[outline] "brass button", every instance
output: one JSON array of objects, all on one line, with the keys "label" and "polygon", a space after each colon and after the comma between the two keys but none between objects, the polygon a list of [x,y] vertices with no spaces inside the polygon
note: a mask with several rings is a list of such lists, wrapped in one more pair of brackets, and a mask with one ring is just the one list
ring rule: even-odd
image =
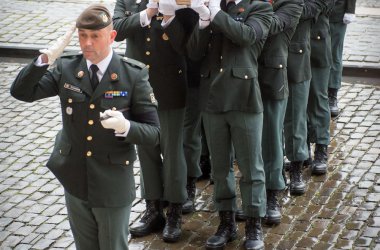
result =
[{"label": "brass button", "polygon": [[303,53],[303,50],[301,49],[298,51],[301,53]]},{"label": "brass button", "polygon": [[151,27],[149,24],[148,26],[149,30]]},{"label": "brass button", "polygon": [[150,66],[151,65],[148,65],[150,64],[146,65],[149,70]]},{"label": "brass button", "polygon": [[246,75],[243,77],[246,79],[248,79],[248,76]]},{"label": "brass button", "polygon": [[59,153],[62,154],[62,150],[59,150]]},{"label": "brass button", "polygon": [[220,60],[224,59],[223,58],[223,56],[220,56]]},{"label": "brass button", "polygon": [[319,36],[317,36],[317,38],[319,41],[321,37]]},{"label": "brass button", "polygon": [[150,51],[146,51],[146,55],[150,55]]},{"label": "brass button", "polygon": [[220,72],[223,72],[223,68],[220,68]]},{"label": "brass button", "polygon": [[181,68],[178,72],[180,75],[182,72]]},{"label": "brass button", "polygon": [[116,111],[117,110],[116,107],[112,107],[112,111]]},{"label": "brass button", "polygon": [[90,104],[90,109],[94,109],[95,107],[95,105],[94,104]]},{"label": "brass button", "polygon": [[281,64],[280,63],[279,68],[283,68],[283,65]]},{"label": "brass button", "polygon": [[152,40],[148,37],[146,40],[146,41],[150,42]]},{"label": "brass button", "polygon": [[92,140],[92,136],[87,136],[87,140],[90,141]]},{"label": "brass button", "polygon": [[68,103],[72,103],[73,101],[70,97],[68,100]]},{"label": "brass button", "polygon": [[89,125],[93,125],[94,123],[94,121],[93,120],[89,120],[88,123]]},{"label": "brass button", "polygon": [[90,151],[89,151],[85,154],[89,157],[92,156],[92,152]]},{"label": "brass button", "polygon": [[127,165],[129,165],[129,161],[127,159],[126,164]]}]

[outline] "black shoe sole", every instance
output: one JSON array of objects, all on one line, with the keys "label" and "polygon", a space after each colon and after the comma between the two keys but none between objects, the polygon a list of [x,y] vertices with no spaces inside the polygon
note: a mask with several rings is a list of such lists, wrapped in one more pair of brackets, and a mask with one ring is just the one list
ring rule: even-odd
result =
[{"label": "black shoe sole", "polygon": [[303,195],[305,193],[305,189],[290,189],[289,192],[290,190],[290,195],[298,195],[296,196],[300,195]]},{"label": "black shoe sole", "polygon": [[133,229],[129,228],[131,229],[129,230],[132,237],[143,237],[149,235],[153,233],[158,232],[163,230],[165,226],[165,220],[163,220],[163,224],[161,225],[157,225],[148,230],[149,231],[141,232],[137,231],[133,232]]},{"label": "black shoe sole", "polygon": [[270,218],[266,217],[265,220],[265,224],[268,225],[279,225],[281,222],[281,218]]},{"label": "black shoe sole", "polygon": [[327,170],[325,169],[320,170],[312,169],[311,174],[314,175],[323,175],[327,173]]},{"label": "black shoe sole", "polygon": [[180,234],[179,236],[173,237],[167,237],[163,236],[163,241],[169,243],[174,243],[179,241],[181,236]]}]

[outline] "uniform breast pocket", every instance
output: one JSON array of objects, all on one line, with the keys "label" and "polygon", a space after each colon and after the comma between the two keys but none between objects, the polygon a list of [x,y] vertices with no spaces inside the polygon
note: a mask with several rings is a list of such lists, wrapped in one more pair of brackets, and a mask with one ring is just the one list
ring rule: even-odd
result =
[{"label": "uniform breast pocket", "polygon": [[288,94],[287,73],[286,69],[287,67],[287,58],[278,56],[277,57],[271,56],[267,56],[264,60],[262,67],[259,67],[259,81],[261,89],[263,94],[272,98],[278,99],[282,99]]},{"label": "uniform breast pocket", "polygon": [[84,93],[77,92],[71,91],[66,91],[68,92],[62,95],[61,96],[61,102],[63,117],[69,120],[73,121],[82,119],[84,110],[85,110],[86,96]]},{"label": "uniform breast pocket", "polygon": [[122,112],[127,119],[130,119],[130,102],[129,98],[122,96],[117,96],[119,97],[108,98],[104,98],[101,100],[101,104],[102,112],[107,109],[116,110]]}]

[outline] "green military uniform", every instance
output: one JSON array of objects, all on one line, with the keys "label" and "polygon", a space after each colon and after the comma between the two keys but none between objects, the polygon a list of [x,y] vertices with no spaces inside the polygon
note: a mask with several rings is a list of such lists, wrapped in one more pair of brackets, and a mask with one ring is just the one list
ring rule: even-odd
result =
[{"label": "green military uniform", "polygon": [[292,37],[295,31],[302,10],[303,0],[275,0],[273,3],[274,14],[269,34],[259,59],[259,81],[263,100],[264,112],[262,147],[267,190],[284,190],[285,184],[282,173],[283,165],[283,125],[286,108],[288,93],[287,65],[288,49]]},{"label": "green military uniform", "polygon": [[319,16],[311,31],[311,39],[310,43],[311,47],[311,62],[312,80],[311,78],[309,97],[307,110],[308,116],[308,134],[309,142],[319,144],[328,145],[330,140],[329,133],[330,114],[328,102],[328,89],[329,75],[331,63],[331,44],[328,15],[330,14],[334,2],[332,0],[330,4]]},{"label": "green military uniform", "polygon": [[343,23],[343,18],[345,13],[355,14],[355,8],[356,0],[336,0],[334,7],[329,17],[329,21],[331,38],[332,65],[331,66],[329,80],[329,88],[335,89],[339,89],[341,86],[342,71],[343,67],[342,60],[343,49],[345,33],[346,33],[347,24]]},{"label": "green military uniform", "polygon": [[[165,29],[160,25],[164,17],[160,14],[152,18],[150,25],[142,27],[140,21],[140,12],[146,9],[147,0],[139,2],[126,0],[118,0],[115,7],[113,19],[114,27],[118,33],[115,41],[121,41],[126,39],[127,46],[125,55],[143,62],[149,66],[149,79],[158,102],[158,111],[161,129],[160,146],[155,148],[147,147],[138,147],[139,155],[142,167],[143,198],[150,200],[164,199],[172,203],[182,203],[187,199],[186,184],[187,173],[183,147],[183,133],[186,98],[186,59],[183,54],[184,50],[183,44],[186,37],[186,33],[181,22],[176,18]],[[162,151],[163,157],[163,165],[160,155]]]},{"label": "green military uniform", "polygon": [[[133,60],[123,58],[114,53],[110,63],[98,87],[93,91],[90,82],[90,78],[85,59],[82,55],[69,55],[57,60],[57,66],[47,71],[48,66],[38,67],[32,63],[23,68],[11,86],[11,95],[22,101],[31,102],[44,98],[58,95],[61,102],[63,127],[57,135],[54,148],[47,165],[64,187],[70,207],[83,203],[94,213],[104,214],[106,207],[113,211],[119,210],[114,217],[109,216],[104,218],[111,220],[113,230],[126,230],[125,239],[116,239],[117,235],[107,239],[99,239],[100,248],[111,249],[104,246],[113,246],[113,249],[126,249],[128,240],[128,227],[124,223],[129,221],[129,213],[132,202],[135,198],[135,189],[133,167],[133,163],[136,158],[134,144],[142,145],[146,144],[155,145],[159,143],[159,129],[156,109],[157,105],[151,98],[153,92],[148,80],[148,70],[143,64]],[[131,125],[128,135],[124,138],[115,137],[113,130],[103,128],[99,120],[99,113],[112,108],[123,110],[123,115],[130,120]],[[74,234],[78,225],[86,223],[87,218],[80,215],[71,215],[75,217],[75,223],[72,227]],[[98,239],[81,242],[90,249],[97,249]],[[106,230],[99,221],[99,225],[92,225],[100,230]]]},{"label": "green military uniform", "polygon": [[306,140],[307,140],[307,106],[311,76],[310,53],[310,32],[313,21],[326,5],[320,0],[316,1],[310,0],[305,0],[304,4],[303,12],[291,41],[289,49],[288,62],[289,97],[284,122],[285,144],[285,155],[291,162],[305,161],[309,156]]},{"label": "green military uniform", "polygon": [[[201,106],[207,140],[211,154],[212,172],[214,183],[214,203],[217,211],[236,211],[235,179],[232,164],[233,160],[232,145],[234,146],[238,165],[243,177],[240,182],[244,213],[251,217],[263,217],[265,213],[265,176],[261,153],[262,121],[262,106],[261,95],[257,77],[257,58],[261,51],[271,22],[272,9],[270,4],[254,1],[243,0],[226,11],[219,11],[209,26],[195,34],[190,41],[190,54],[192,58],[198,59],[205,55],[201,68]],[[227,4],[222,0],[222,6]]]}]

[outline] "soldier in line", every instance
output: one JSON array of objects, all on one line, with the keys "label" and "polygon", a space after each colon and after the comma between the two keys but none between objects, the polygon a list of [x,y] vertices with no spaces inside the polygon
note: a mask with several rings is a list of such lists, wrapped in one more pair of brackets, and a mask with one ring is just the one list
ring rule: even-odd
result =
[{"label": "soldier in line", "polygon": [[[148,81],[148,70],[143,64],[134,60],[122,58],[112,51],[111,45],[116,35],[112,25],[111,15],[104,5],[91,5],[77,18],[76,25],[78,29],[79,43],[83,54],[66,55],[58,58],[71,38],[74,28],[49,48],[40,52],[44,53],[23,69],[12,84],[11,95],[22,101],[31,102],[44,98],[58,95],[61,102],[63,127],[57,135],[54,148],[47,165],[64,187],[69,221],[77,249],[113,249],[123,250],[128,249],[128,229],[130,212],[135,193],[133,163],[136,158],[134,144],[155,145],[159,143],[159,128],[156,102],[152,101],[153,91]],[[48,70],[48,68],[58,57],[56,65]]]},{"label": "soldier in line", "polygon": [[237,228],[235,220],[236,203],[235,180],[232,166],[234,157],[231,146],[235,149],[237,162],[242,175],[240,186],[244,212],[247,217],[246,224],[246,240],[244,244],[246,249],[260,249],[264,248],[261,218],[266,215],[265,176],[261,152],[261,145],[263,114],[263,110],[259,85],[257,77],[257,59],[263,47],[272,20],[272,6],[268,3],[243,0],[239,1],[211,0],[209,4],[211,24],[206,27],[201,27],[194,32],[189,42],[189,56],[195,60],[203,58],[201,69],[201,86],[200,97],[202,113],[206,136],[210,151],[212,167],[212,177],[214,181],[214,205],[219,214],[220,222],[216,233],[207,240],[205,249],[222,249],[227,242],[237,238]]},{"label": "soldier in line", "polygon": [[303,11],[289,47],[289,53],[287,62],[289,89],[289,94],[284,123],[285,147],[285,154],[290,163],[289,171],[290,175],[290,195],[301,195],[305,193],[305,184],[302,176],[303,162],[309,158],[309,153],[307,145],[307,107],[311,76],[310,53],[310,31],[314,21],[327,5],[326,1],[331,0],[304,0],[304,4]]},{"label": "soldier in line", "polygon": [[303,0],[275,0],[272,5],[274,12],[270,31],[262,52],[259,58],[259,69],[258,74],[263,102],[264,112],[262,146],[262,150],[266,181],[267,208],[266,213],[266,224],[279,224],[281,220],[281,213],[278,200],[278,192],[285,189],[285,181],[283,177],[283,127],[288,95],[289,93],[287,74],[287,66],[288,50],[291,39],[296,29],[303,7]]},{"label": "soldier in line", "polygon": [[311,68],[312,76],[310,84],[310,89],[307,109],[308,119],[308,143],[315,143],[314,159],[313,159],[311,167],[311,173],[314,175],[318,175],[325,174],[327,170],[327,165],[328,155],[327,148],[330,142],[329,128],[330,122],[330,116],[328,100],[328,92],[329,76],[331,64],[331,42],[329,24],[329,15],[334,5],[334,0],[327,1],[328,4],[318,16],[316,22],[313,26],[311,32],[311,39],[310,43],[311,47]]},{"label": "soldier in line", "polygon": [[347,25],[355,20],[355,8],[356,0],[335,0],[335,4],[332,12],[329,17],[330,32],[331,36],[331,41],[332,63],[330,71],[328,91],[329,105],[331,117],[335,117],[339,115],[338,101],[337,96],[338,91],[341,86],[342,71],[343,69],[342,60],[344,41]]},{"label": "soldier in line", "polygon": [[[186,183],[187,171],[183,146],[183,136],[186,96],[187,79],[185,46],[188,36],[180,15],[187,15],[186,6],[180,6],[168,0],[160,0],[160,4],[151,0],[134,1],[118,0],[115,7],[113,21],[118,34],[114,40],[121,41],[126,39],[127,46],[126,56],[142,61],[149,67],[149,78],[158,102],[158,113],[161,129],[160,146],[155,148],[142,146],[138,148],[140,160],[142,164],[141,172],[143,189],[143,198],[145,199],[147,208],[145,213],[139,222],[131,227],[131,235],[136,236],[143,236],[157,230],[163,230],[163,240],[169,242],[175,242],[179,240],[181,232],[182,205],[187,199]],[[192,8],[201,16],[205,14],[209,16],[209,12],[202,2]],[[169,201],[169,205],[166,215],[166,223],[159,200]],[[162,152],[163,162],[160,157]]]}]

